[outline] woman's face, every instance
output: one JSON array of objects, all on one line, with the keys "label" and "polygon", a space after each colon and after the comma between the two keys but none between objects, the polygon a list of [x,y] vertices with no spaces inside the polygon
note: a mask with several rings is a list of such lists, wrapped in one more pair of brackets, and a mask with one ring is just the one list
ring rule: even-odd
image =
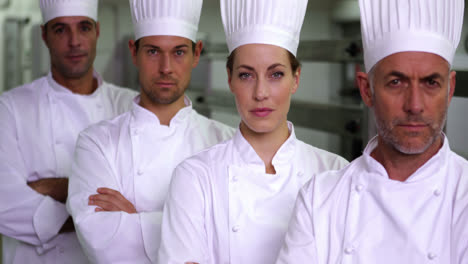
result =
[{"label": "woman's face", "polygon": [[286,126],[287,116],[290,105],[291,95],[295,93],[299,85],[300,73],[300,67],[294,74],[292,71],[288,51],[278,46],[262,44],[249,44],[238,47],[235,51],[232,73],[228,70],[228,80],[231,92],[234,94],[238,111],[241,117],[243,124],[250,130],[257,133],[266,133],[273,132],[282,126]]}]

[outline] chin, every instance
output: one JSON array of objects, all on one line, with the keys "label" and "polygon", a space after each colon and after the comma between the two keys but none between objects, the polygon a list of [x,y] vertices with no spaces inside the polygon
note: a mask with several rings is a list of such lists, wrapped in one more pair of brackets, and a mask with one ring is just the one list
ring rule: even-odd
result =
[{"label": "chin", "polygon": [[249,130],[255,133],[260,134],[264,134],[273,132],[278,126],[275,124],[273,124],[270,122],[265,121],[261,122],[256,121],[252,122],[245,122],[244,120],[244,123]]},{"label": "chin", "polygon": [[435,142],[437,138],[438,137],[424,137],[426,138],[416,139],[406,139],[400,141],[393,144],[393,147],[403,154],[412,155],[421,154],[427,151]]}]

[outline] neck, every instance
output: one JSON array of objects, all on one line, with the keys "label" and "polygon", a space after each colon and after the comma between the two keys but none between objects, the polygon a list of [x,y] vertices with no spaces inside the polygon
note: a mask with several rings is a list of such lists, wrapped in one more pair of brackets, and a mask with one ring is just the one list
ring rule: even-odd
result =
[{"label": "neck", "polygon": [[79,78],[67,78],[62,75],[56,70],[52,67],[51,71],[53,79],[59,84],[64,87],[68,89],[72,92],[76,94],[87,95],[91,94],[97,89],[98,85],[98,81],[94,78],[93,74],[93,70],[92,68],[83,76]]},{"label": "neck", "polygon": [[278,150],[282,145],[289,137],[289,129],[286,122],[285,122],[273,131],[266,133],[258,133],[252,130],[246,125],[242,121],[240,125],[240,130],[245,139],[246,139],[265,164],[266,173],[275,175],[276,171],[272,163],[273,158]]},{"label": "neck", "polygon": [[169,126],[171,120],[180,110],[186,106],[184,100],[184,94],[174,102],[170,104],[159,104],[152,102],[144,93],[140,93],[140,101],[139,105],[155,114],[159,120],[161,125]]},{"label": "neck", "polygon": [[387,172],[390,179],[404,182],[415,172],[437,153],[442,146],[443,142],[443,137],[441,134],[427,150],[419,154],[404,154],[394,148],[394,147],[387,144],[379,137],[378,145],[371,154],[373,158],[383,165]]}]

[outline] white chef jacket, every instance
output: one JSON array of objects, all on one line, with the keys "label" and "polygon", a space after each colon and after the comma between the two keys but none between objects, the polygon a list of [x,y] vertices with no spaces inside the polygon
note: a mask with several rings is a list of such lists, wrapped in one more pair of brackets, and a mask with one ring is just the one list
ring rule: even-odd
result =
[{"label": "white chef jacket", "polygon": [[[184,159],[206,148],[233,137],[234,129],[216,121],[208,119],[193,110],[190,100],[185,96],[186,106],[175,115],[170,122],[169,126],[161,125],[157,116],[146,109],[138,105],[139,97],[135,100],[133,110],[108,121],[101,122],[85,130],[78,139],[72,175],[69,185],[69,196],[67,207],[74,219],[80,241],[88,257],[95,263],[155,263],[160,241],[160,225],[163,208],[174,168]],[[107,187],[118,191],[135,206],[138,213],[130,214],[123,212],[95,212],[95,206],[88,206],[88,198],[100,187]]]},{"label": "white chef jacket", "polygon": [[306,144],[295,137],[293,126],[289,122],[290,135],[274,156],[272,163],[277,174],[266,174],[264,163],[238,129],[233,139],[204,151],[186,160],[175,170],[163,216],[162,241],[159,253],[159,264],[194,262],[202,264],[212,263],[253,264],[274,263],[282,245],[297,194],[304,183],[316,173],[341,168],[348,163],[344,159],[336,155]]},{"label": "white chef jacket", "polygon": [[70,176],[72,158],[78,133],[89,125],[100,120],[113,117],[129,109],[136,92],[118,87],[102,81],[101,77],[95,73],[99,86],[93,94],[89,95],[74,94],[68,89],[55,82],[50,74],[32,82],[4,93],[0,98],[0,232],[3,236],[3,264],[18,263],[86,263],[85,257],[80,247],[75,233],[57,234],[69,216],[63,203],[58,202],[47,196],[42,195],[27,186],[27,182],[45,178],[66,177]]},{"label": "white chef jacket", "polygon": [[384,167],[370,155],[377,145],[378,139],[374,138],[368,145],[363,155],[341,171],[324,173],[316,176],[301,190],[285,241],[277,263],[318,263],[322,264],[355,263],[363,264],[426,263],[455,264],[468,263],[468,162],[450,150],[446,137],[440,151],[421,167],[404,182],[390,180]]}]

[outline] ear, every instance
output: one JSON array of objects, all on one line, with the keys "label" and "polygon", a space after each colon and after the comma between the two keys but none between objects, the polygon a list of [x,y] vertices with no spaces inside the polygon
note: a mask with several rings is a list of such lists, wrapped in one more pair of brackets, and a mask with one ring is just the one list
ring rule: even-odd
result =
[{"label": "ear", "polygon": [[129,40],[128,45],[129,49],[132,59],[133,64],[138,67],[137,62],[137,52],[138,52],[136,48],[135,41],[133,40]]},{"label": "ear", "polygon": [[364,102],[369,108],[374,106],[373,105],[373,97],[371,89],[371,85],[368,74],[367,74],[363,72],[357,72],[356,75],[356,79],[359,90],[362,98]]},{"label": "ear", "polygon": [[99,38],[100,34],[100,24],[98,21],[96,24],[96,37]]},{"label": "ear", "polygon": [[232,75],[231,71],[227,68],[226,68],[228,79],[228,84],[231,92],[233,93],[233,89],[231,84],[232,80]]},{"label": "ear", "polygon": [[451,71],[449,75],[449,80],[450,86],[449,97],[448,99],[450,104],[452,97],[453,97],[456,85],[456,73],[455,71]]},{"label": "ear", "polygon": [[301,69],[301,67],[298,67],[293,77],[294,77],[294,82],[291,92],[291,94],[295,94],[296,93],[300,83]]},{"label": "ear", "polygon": [[196,43],[196,44],[194,52],[194,58],[192,66],[192,68],[195,68],[198,64],[200,59],[201,53],[203,49],[203,42],[201,40]]}]

